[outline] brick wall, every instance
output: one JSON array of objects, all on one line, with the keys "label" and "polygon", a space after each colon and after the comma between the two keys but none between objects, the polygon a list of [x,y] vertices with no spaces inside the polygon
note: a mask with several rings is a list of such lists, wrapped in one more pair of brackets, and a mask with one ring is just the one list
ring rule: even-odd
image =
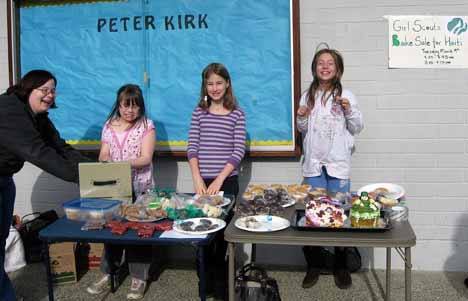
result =
[{"label": "brick wall", "polygon": [[[365,129],[356,139],[357,149],[353,158],[352,179],[352,188],[356,189],[365,184],[375,182],[394,182],[403,185],[407,192],[407,202],[410,209],[410,220],[417,236],[417,245],[413,250],[413,268],[420,270],[468,270],[468,205],[468,133],[467,129],[468,109],[468,71],[464,69],[445,70],[441,69],[387,69],[387,24],[384,15],[452,15],[468,11],[468,2],[464,0],[451,0],[442,2],[433,0],[414,0],[409,2],[401,0],[352,1],[338,0],[322,1],[300,0],[302,86],[305,90],[311,81],[309,66],[317,44],[323,41],[342,52],[345,60],[344,86],[356,94],[364,115]],[[79,194],[76,187],[48,175],[28,164],[15,176],[18,192],[16,211],[21,214],[51,207],[60,208],[61,202]],[[248,182],[279,183],[296,183],[301,180],[299,159],[246,159],[242,165],[241,186],[245,187]],[[176,187],[179,191],[190,191],[192,187],[189,167],[186,161],[167,158],[158,158],[155,163],[155,172],[158,184],[162,186]],[[300,249],[295,247],[283,247],[259,246],[257,258],[265,261],[288,264],[304,264]],[[6,54],[6,38],[5,27],[0,27],[0,90],[7,86],[7,66],[3,64]],[[385,250],[381,249],[364,250],[368,264],[380,268],[385,268]],[[397,268],[402,268],[401,260],[394,254],[393,265]],[[4,10],[0,9],[0,26],[4,26]],[[0,7],[5,6],[6,0],[0,0]]]}]

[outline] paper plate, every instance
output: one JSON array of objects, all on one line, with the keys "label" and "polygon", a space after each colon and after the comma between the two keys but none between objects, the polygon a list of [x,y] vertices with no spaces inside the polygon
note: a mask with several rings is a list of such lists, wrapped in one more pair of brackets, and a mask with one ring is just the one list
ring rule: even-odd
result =
[{"label": "paper plate", "polygon": [[379,188],[383,188],[387,189],[390,193],[386,193],[386,196],[391,198],[398,199],[405,195],[405,190],[399,185],[391,183],[376,183],[372,184],[369,184],[362,187],[358,190],[358,195],[360,195],[362,191],[371,192]]},{"label": "paper plate", "polygon": [[277,216],[259,215],[250,216],[239,218],[235,221],[235,226],[240,229],[247,231],[254,232],[272,232],[282,230],[288,228],[290,224],[289,220]]},{"label": "paper plate", "polygon": [[[178,221],[173,225],[173,229],[178,232],[185,234],[194,235],[199,235],[212,233],[218,231],[222,229],[226,226],[226,222],[224,220],[215,218],[210,218],[206,217],[204,218],[194,218]],[[196,231],[195,229],[197,226],[202,224],[201,220],[209,220],[212,224],[216,224],[217,226],[216,228],[208,230],[200,231]],[[181,224],[185,222],[192,222],[193,224],[191,227],[192,230],[182,229]]]}]

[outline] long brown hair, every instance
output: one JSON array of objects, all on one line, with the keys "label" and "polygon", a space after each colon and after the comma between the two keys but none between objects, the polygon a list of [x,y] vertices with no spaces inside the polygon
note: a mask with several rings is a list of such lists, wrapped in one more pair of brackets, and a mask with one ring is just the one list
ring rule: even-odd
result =
[{"label": "long brown hair", "polygon": [[220,63],[212,63],[205,67],[201,75],[202,77],[202,82],[200,92],[200,97],[199,101],[198,106],[204,110],[207,110],[211,104],[211,99],[208,95],[206,87],[206,83],[209,77],[213,74],[215,74],[221,77],[229,84],[226,89],[225,94],[223,98],[223,107],[231,111],[238,107],[236,98],[235,98],[232,85],[231,78],[228,71],[226,67]]},{"label": "long brown hair", "polygon": [[310,109],[314,108],[315,102],[315,95],[319,87],[319,80],[317,74],[317,66],[319,57],[323,54],[327,53],[331,55],[334,61],[336,68],[336,74],[332,81],[329,91],[333,97],[333,101],[336,96],[341,96],[342,90],[341,78],[344,72],[344,63],[342,55],[336,50],[332,49],[325,48],[320,50],[315,53],[311,66],[311,70],[313,79],[308,90],[308,99],[307,103]]},{"label": "long brown hair", "polygon": [[117,117],[121,117],[119,109],[120,105],[123,104],[126,106],[135,105],[139,107],[139,115],[133,124],[134,125],[141,121],[143,121],[146,127],[146,113],[144,99],[142,91],[138,85],[132,84],[126,84],[119,88],[116,98],[115,102],[107,119],[107,121],[111,121],[113,119]]}]

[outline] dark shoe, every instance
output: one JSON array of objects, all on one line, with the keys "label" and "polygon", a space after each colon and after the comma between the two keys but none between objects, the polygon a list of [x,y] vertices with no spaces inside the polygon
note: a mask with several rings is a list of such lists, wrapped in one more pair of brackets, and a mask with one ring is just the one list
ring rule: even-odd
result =
[{"label": "dark shoe", "polygon": [[333,275],[334,273],[334,280],[337,287],[341,289],[348,289],[352,284],[352,279],[349,271],[345,269],[335,269]]},{"label": "dark shoe", "polygon": [[465,287],[467,287],[468,289],[468,279],[467,277],[464,281]]},{"label": "dark shoe", "polygon": [[317,282],[319,278],[320,274],[320,270],[315,268],[309,268],[308,271],[307,271],[302,283],[302,287],[305,289],[313,287]]}]

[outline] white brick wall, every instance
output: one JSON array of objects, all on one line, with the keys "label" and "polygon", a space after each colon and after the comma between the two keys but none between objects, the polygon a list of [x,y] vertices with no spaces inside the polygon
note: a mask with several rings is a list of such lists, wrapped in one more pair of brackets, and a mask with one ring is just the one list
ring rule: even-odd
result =
[{"label": "white brick wall", "polygon": [[[452,15],[468,11],[468,2],[464,0],[414,0],[410,1],[396,0],[338,0],[322,1],[300,0],[302,89],[306,89],[311,80],[310,63],[317,44],[323,41],[342,52],[345,60],[344,86],[352,90],[357,96],[364,115],[365,129],[356,140],[357,150],[353,158],[352,183],[353,190],[371,182],[394,182],[403,185],[407,192],[407,203],[410,208],[410,219],[418,239],[413,255],[414,268],[421,270],[468,270],[468,264],[468,130],[468,71],[464,69],[449,70],[437,69],[388,69],[387,26],[383,15],[419,14]],[[59,208],[62,201],[78,195],[77,187],[45,174],[28,163],[23,170],[15,176],[18,191],[16,211],[20,214],[52,207]],[[245,160],[242,165],[241,186],[245,187],[249,181],[264,183],[297,183],[301,180],[299,159],[264,159],[254,158]],[[157,182],[161,186],[175,187],[181,191],[190,191],[192,187],[189,168],[185,160],[166,158],[159,158],[155,161]],[[289,264],[304,264],[300,248],[261,246],[258,250],[260,260]],[[0,90],[4,90],[8,84],[7,67],[4,63],[6,54],[5,10],[0,8]],[[363,250],[370,265],[380,268],[385,266],[385,249]],[[394,254],[393,265],[397,268],[404,268],[398,256]],[[6,7],[6,0],[0,0],[0,7]]]}]

